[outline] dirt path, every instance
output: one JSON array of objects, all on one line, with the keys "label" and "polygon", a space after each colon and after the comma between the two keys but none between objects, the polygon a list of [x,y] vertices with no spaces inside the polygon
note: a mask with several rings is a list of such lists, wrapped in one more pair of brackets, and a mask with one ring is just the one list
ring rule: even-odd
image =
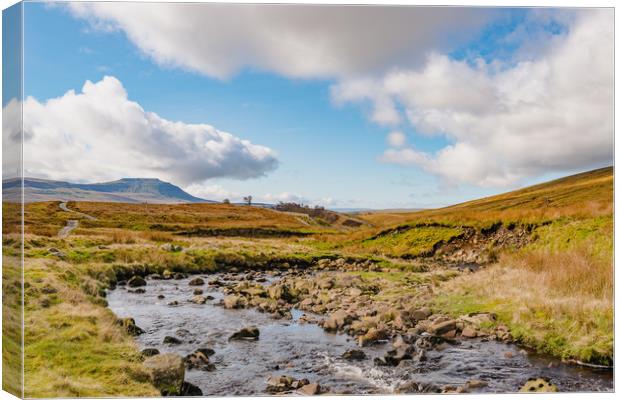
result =
[{"label": "dirt path", "polygon": [[[79,220],[68,220],[66,226],[61,229],[58,235],[59,237],[64,238],[68,236],[73,230],[77,228],[79,224]],[[90,220],[96,220],[96,218],[87,214],[72,210],[67,207],[67,202],[61,202],[59,205],[60,209],[66,212],[69,212],[77,214],[80,216]]]}]

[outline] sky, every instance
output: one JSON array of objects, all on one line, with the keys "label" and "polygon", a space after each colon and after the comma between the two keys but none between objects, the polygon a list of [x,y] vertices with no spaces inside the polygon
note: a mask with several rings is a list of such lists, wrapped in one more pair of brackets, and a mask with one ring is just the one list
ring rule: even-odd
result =
[{"label": "sky", "polygon": [[[258,202],[294,201],[334,208],[425,208],[453,204],[613,163],[613,10],[605,9],[450,8],[335,6],[222,5],[168,3],[24,3],[24,176],[80,182],[101,182],[127,177],[154,177],[179,185],[191,194],[208,199],[236,201],[249,194]],[[19,108],[19,100],[4,97],[3,108],[7,114]]]}]

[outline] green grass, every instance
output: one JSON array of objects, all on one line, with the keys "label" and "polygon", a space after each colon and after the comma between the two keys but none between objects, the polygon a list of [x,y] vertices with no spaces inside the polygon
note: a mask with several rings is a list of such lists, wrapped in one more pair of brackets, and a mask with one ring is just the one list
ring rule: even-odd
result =
[{"label": "green grass", "polygon": [[431,253],[435,245],[440,242],[446,242],[462,233],[462,229],[455,227],[433,226],[414,226],[412,227],[404,227],[405,232],[391,232],[382,234],[377,237],[363,241],[362,246],[369,251],[375,254],[384,254],[396,257],[414,257]]}]

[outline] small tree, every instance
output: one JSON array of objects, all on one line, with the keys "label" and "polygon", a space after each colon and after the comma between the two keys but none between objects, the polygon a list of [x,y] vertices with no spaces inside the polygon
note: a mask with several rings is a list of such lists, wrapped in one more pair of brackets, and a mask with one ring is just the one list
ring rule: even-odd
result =
[{"label": "small tree", "polygon": [[249,206],[251,206],[252,202],[252,196],[250,195],[243,197],[244,202]]},{"label": "small tree", "polygon": [[230,204],[230,200],[227,198],[223,200],[223,203],[226,204]]}]

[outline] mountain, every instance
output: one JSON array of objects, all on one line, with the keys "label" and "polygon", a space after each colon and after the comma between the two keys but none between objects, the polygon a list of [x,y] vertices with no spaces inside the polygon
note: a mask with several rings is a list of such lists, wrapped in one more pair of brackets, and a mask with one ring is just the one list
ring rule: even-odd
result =
[{"label": "mountain", "polygon": [[[139,203],[216,203],[211,201],[192,196],[177,186],[157,179],[147,178],[124,178],[116,181],[100,183],[83,184],[32,178],[24,178],[24,196],[25,202],[32,202],[62,200],[114,202]],[[19,201],[20,178],[3,180],[3,201]]]}]

